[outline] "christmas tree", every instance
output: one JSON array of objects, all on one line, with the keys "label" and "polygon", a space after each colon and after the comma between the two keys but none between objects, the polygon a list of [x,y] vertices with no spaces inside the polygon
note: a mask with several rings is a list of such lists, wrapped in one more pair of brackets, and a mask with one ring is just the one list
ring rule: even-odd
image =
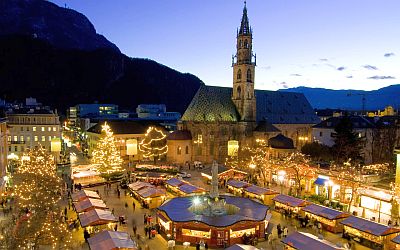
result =
[{"label": "christmas tree", "polygon": [[23,155],[21,164],[17,171],[13,176],[14,186],[14,192],[16,200],[16,219],[15,223],[7,228],[5,234],[9,240],[5,242],[10,249],[36,249],[40,246],[50,246],[61,249],[66,248],[71,244],[71,235],[67,229],[66,224],[61,221],[60,216],[61,207],[58,204],[61,198],[62,186],[62,180],[56,174],[56,169],[53,158],[43,147],[39,147],[29,151]]},{"label": "christmas tree", "polygon": [[121,166],[122,162],[123,162],[121,158],[120,153],[117,148],[116,142],[111,129],[106,122],[102,127],[102,134],[100,140],[96,145],[96,147],[92,154],[92,164],[99,164],[98,171],[102,173],[108,173],[112,172],[121,171]]},{"label": "christmas tree", "polygon": [[143,152],[143,157],[149,159],[153,158],[155,164],[158,158],[159,160],[161,156],[162,156],[166,154],[168,150],[167,141],[166,139],[167,135],[161,130],[154,127],[149,127],[147,131],[143,140],[141,141],[139,145],[139,149]]}]

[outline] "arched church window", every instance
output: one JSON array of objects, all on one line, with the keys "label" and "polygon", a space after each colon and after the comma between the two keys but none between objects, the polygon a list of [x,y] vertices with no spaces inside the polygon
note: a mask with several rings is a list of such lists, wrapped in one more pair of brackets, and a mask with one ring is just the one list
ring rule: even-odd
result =
[{"label": "arched church window", "polygon": [[240,40],[239,43],[239,48],[243,48],[242,47],[243,43],[242,45],[242,40]]},{"label": "arched church window", "polygon": [[252,81],[252,74],[250,69],[248,69],[247,72],[247,81],[250,82]]},{"label": "arched church window", "polygon": [[241,78],[241,70],[239,69],[237,73],[237,80],[240,80]]},{"label": "arched church window", "polygon": [[248,46],[248,40],[246,39],[244,43],[245,48],[248,48],[249,44]]},{"label": "arched church window", "polygon": [[240,100],[241,96],[241,88],[239,85],[237,88],[237,98],[239,98]]}]

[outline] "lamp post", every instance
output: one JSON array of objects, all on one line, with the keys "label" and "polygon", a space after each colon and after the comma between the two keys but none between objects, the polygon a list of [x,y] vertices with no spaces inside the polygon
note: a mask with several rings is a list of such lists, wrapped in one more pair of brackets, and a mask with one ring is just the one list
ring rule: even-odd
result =
[{"label": "lamp post", "polygon": [[334,184],[332,181],[333,180],[327,180],[325,183],[325,185],[327,189],[327,196],[329,197],[327,197],[329,201],[330,202],[332,198],[332,188]]},{"label": "lamp post", "polygon": [[253,161],[253,157],[252,160],[250,164],[249,163],[249,167],[251,170],[251,178],[253,178],[256,166],[257,166]]}]

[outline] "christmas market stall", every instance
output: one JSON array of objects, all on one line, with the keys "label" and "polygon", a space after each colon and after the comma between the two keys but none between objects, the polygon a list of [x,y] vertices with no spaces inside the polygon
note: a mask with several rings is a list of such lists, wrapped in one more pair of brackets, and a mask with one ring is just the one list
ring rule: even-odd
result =
[{"label": "christmas market stall", "polygon": [[79,165],[72,167],[71,171],[72,173],[71,178],[76,184],[78,183],[82,185],[83,186],[88,186],[92,184],[102,183],[106,181],[100,176],[100,172],[97,171],[97,169],[96,165],[91,164],[89,165]]},{"label": "christmas market stall", "polygon": [[260,250],[260,249],[251,245],[235,244],[225,249],[226,250]]},{"label": "christmas market stall", "polygon": [[106,210],[98,209],[95,209],[79,214],[78,217],[82,228],[86,228],[86,230],[90,233],[94,233],[99,232],[105,229],[109,229],[112,230],[117,222],[119,221],[117,219],[110,211]]},{"label": "christmas market stall", "polygon": [[150,209],[159,207],[165,200],[166,198],[166,192],[164,189],[153,187],[147,187],[139,190],[135,192],[137,198],[142,205],[143,207],[148,208]]},{"label": "christmas market stall", "polygon": [[141,189],[148,187],[153,187],[153,185],[147,182],[138,181],[133,183],[132,183],[128,185],[128,189],[129,188],[131,192],[135,192]]},{"label": "christmas market stall", "polygon": [[[218,168],[218,179],[220,183],[224,183],[231,179],[243,180],[246,177],[247,173],[234,168],[224,167],[226,166],[219,165]],[[211,181],[212,176],[211,172],[211,168],[206,168],[202,170],[201,171],[201,176],[207,181]]]},{"label": "christmas market stall", "polygon": [[352,216],[340,222],[344,227],[344,237],[349,237],[372,249],[395,249],[395,243],[391,240],[400,235],[400,229],[398,228],[391,227],[371,221],[357,217]]},{"label": "christmas market stall", "polygon": [[165,183],[165,181],[171,177],[171,175],[166,173],[152,172],[141,172],[133,174],[136,180],[143,181],[156,185],[161,185]]},{"label": "christmas market stall", "polygon": [[75,202],[81,201],[87,198],[100,199],[101,199],[99,195],[97,192],[88,190],[82,190],[75,193],[71,194],[72,201]]},{"label": "christmas market stall", "polygon": [[233,179],[229,179],[231,180],[228,180],[227,185],[228,192],[232,193],[236,195],[242,196],[243,192],[243,188],[248,187],[246,186],[252,185],[248,183],[243,181]]},{"label": "christmas market stall", "polygon": [[205,189],[189,184],[183,184],[178,187],[178,193],[180,196],[195,195],[205,194]]},{"label": "christmas market stall", "polygon": [[125,232],[114,231],[106,230],[108,231],[103,231],[93,236],[88,239],[88,242],[90,249],[95,250],[137,250],[136,245],[134,241],[130,238],[129,234]]},{"label": "christmas market stall", "polygon": [[88,198],[78,202],[74,202],[75,211],[78,213],[84,212],[95,209],[108,209],[108,208],[102,199],[96,199]]},{"label": "christmas market stall", "polygon": [[178,193],[179,191],[179,186],[186,184],[188,183],[186,182],[176,178],[171,178],[165,182],[165,185],[166,189],[175,193]]},{"label": "christmas market stall", "polygon": [[297,214],[301,214],[302,208],[310,204],[310,202],[300,199],[288,195],[280,194],[271,199],[274,201],[275,206],[275,210],[280,212],[284,212]]},{"label": "christmas market stall", "polygon": [[239,243],[244,244],[256,243],[258,238],[264,238],[269,216],[268,213],[269,208],[265,205],[247,198],[241,197],[222,195],[216,198],[205,195],[197,196],[176,197],[167,201],[157,209],[157,221],[163,233],[169,237],[173,237],[177,242],[189,242],[193,244],[202,240],[207,243],[209,247],[217,247],[228,246]]},{"label": "christmas market stall", "polygon": [[322,228],[326,230],[334,233],[338,233],[343,231],[343,225],[339,223],[344,220],[346,218],[350,216],[350,214],[348,213],[336,210],[326,207],[314,204],[312,204],[307,206],[302,209],[305,213],[305,216],[310,218],[312,222],[313,221],[316,221],[320,223],[321,223]]},{"label": "christmas market stall", "polygon": [[392,241],[395,245],[395,248],[393,249],[399,250],[400,248],[400,235],[397,236],[392,239]]},{"label": "christmas market stall", "polygon": [[268,205],[272,205],[273,201],[272,199],[280,193],[273,190],[261,187],[255,185],[251,185],[251,186],[246,187],[243,189],[244,193],[245,196],[249,198],[253,198],[257,199],[261,201],[265,204]]},{"label": "christmas market stall", "polygon": [[294,232],[286,237],[281,241],[285,244],[284,249],[287,250],[334,250],[343,249],[345,248],[338,247],[336,246],[332,243],[325,240],[319,239],[315,236],[311,234],[307,233],[299,232]]}]

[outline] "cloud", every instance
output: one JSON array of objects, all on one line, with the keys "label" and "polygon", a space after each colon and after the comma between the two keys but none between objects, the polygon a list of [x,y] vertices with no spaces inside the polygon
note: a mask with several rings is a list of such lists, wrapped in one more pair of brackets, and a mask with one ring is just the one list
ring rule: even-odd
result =
[{"label": "cloud", "polygon": [[337,68],[338,71],[342,71],[346,69],[346,67],[342,66]]},{"label": "cloud", "polygon": [[322,59],[318,59],[323,62],[327,62],[329,60],[325,58],[320,58]]},{"label": "cloud", "polygon": [[369,65],[363,65],[362,67],[369,70],[377,70],[379,69],[375,66]]},{"label": "cloud", "polygon": [[354,77],[351,75],[345,77],[348,78],[350,79]]},{"label": "cloud", "polygon": [[283,88],[289,88],[288,84],[286,82],[283,82],[279,83]]},{"label": "cloud", "polygon": [[395,56],[395,53],[391,52],[390,53],[386,53],[385,52],[384,57],[390,57]]},{"label": "cloud", "polygon": [[295,73],[297,74],[292,74],[289,76],[294,76],[299,77],[303,75],[299,74]]},{"label": "cloud", "polygon": [[383,80],[392,79],[396,79],[395,77],[391,76],[382,76],[374,75],[376,76],[369,77],[366,79],[379,80]]}]

